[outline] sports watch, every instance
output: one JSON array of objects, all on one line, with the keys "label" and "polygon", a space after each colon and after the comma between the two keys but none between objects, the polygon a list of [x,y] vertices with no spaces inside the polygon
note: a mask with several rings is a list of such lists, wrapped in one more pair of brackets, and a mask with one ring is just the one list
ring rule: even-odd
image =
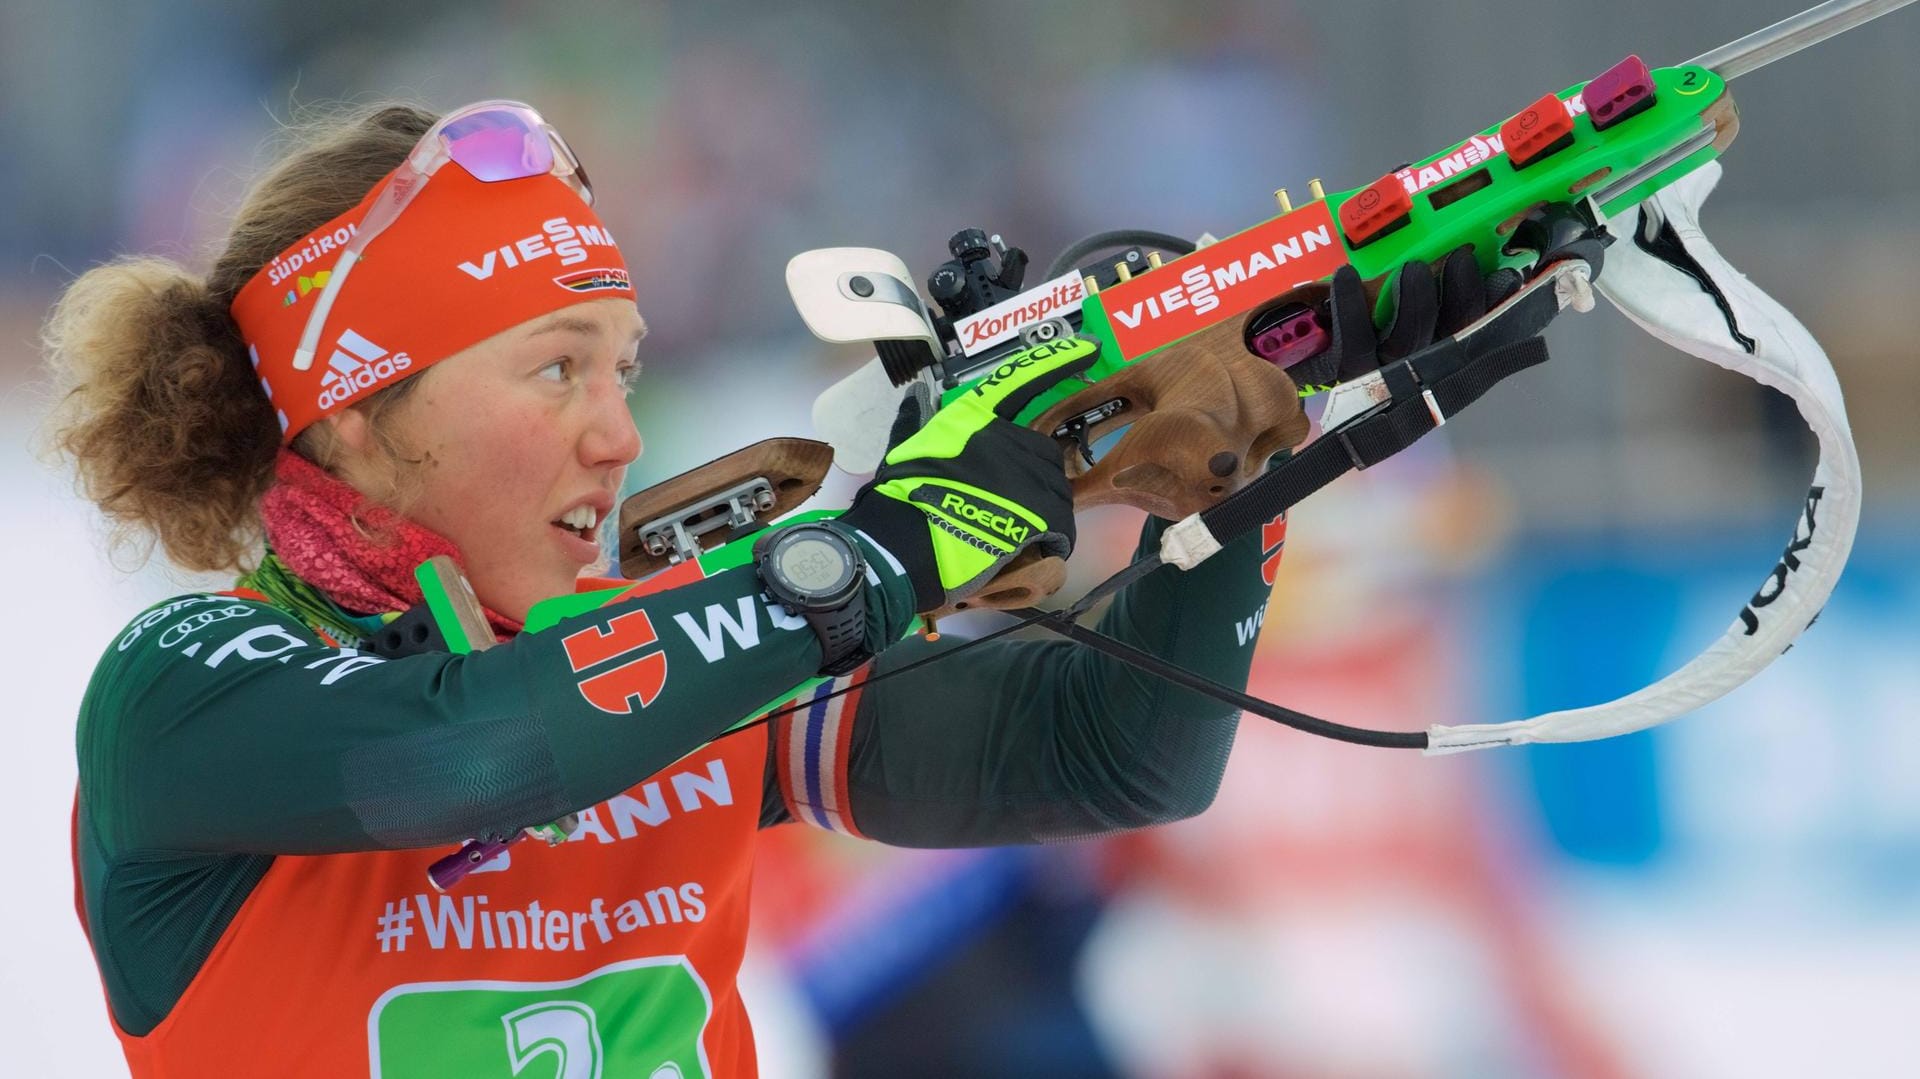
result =
[{"label": "sports watch", "polygon": [[817,523],[803,523],[771,530],[756,541],[753,550],[754,564],[768,597],[791,614],[805,618],[821,642],[823,657],[821,673],[832,677],[847,674],[867,661],[873,655],[864,647],[866,564],[855,542],[836,529]]}]

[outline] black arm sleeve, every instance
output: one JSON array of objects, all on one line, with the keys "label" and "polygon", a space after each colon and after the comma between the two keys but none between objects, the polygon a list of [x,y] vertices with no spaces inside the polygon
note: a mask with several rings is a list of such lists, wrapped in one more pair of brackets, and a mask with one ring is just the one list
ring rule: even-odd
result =
[{"label": "black arm sleeve", "polygon": [[[78,744],[85,812],[105,849],[305,854],[432,845],[541,822],[609,797],[709,741],[816,672],[821,650],[811,630],[770,615],[752,568],[740,568],[687,585],[604,607],[481,653],[419,655],[387,662],[328,644],[295,619],[266,604],[225,596],[191,597],[147,613],[108,649],[83,702]],[[909,581],[869,554],[882,586],[868,589],[870,644],[892,640],[912,615]]]},{"label": "black arm sleeve", "polygon": [[[848,798],[857,827],[869,837],[902,846],[977,846],[1060,840],[1181,819],[1205,809],[1219,786],[1238,721],[1238,711],[1063,639],[994,642],[879,683],[862,692],[846,765]],[[1245,687],[1278,553],[1278,527],[1240,538],[1190,572],[1166,566],[1120,592],[1100,621],[1101,630],[1231,686]],[[934,644],[916,640],[891,650],[874,664],[880,672],[956,645],[950,638]],[[770,765],[764,822],[787,820]],[[1141,550],[1156,549],[1166,522],[1150,518],[1142,532]]]}]

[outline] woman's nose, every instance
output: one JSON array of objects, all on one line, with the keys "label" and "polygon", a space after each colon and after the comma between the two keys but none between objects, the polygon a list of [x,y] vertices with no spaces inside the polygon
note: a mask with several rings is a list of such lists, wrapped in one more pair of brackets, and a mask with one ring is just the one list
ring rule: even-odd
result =
[{"label": "woman's nose", "polygon": [[642,448],[642,441],[632,416],[624,389],[617,382],[613,387],[597,386],[593,395],[591,419],[580,444],[584,463],[590,466],[624,466],[638,457]]}]

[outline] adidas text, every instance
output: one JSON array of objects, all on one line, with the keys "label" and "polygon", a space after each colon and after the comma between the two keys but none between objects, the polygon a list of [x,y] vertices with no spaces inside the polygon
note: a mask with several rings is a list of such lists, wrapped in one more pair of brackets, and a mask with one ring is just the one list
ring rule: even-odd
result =
[{"label": "adidas text", "polygon": [[349,328],[342,332],[323,377],[317,403],[319,408],[328,409],[351,400],[364,390],[384,384],[412,366],[410,355],[404,351],[391,353]]}]

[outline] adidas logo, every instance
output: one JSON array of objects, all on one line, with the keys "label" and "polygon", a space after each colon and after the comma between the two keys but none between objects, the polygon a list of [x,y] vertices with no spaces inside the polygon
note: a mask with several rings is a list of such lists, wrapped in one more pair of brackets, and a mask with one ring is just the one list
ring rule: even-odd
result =
[{"label": "adidas logo", "polygon": [[391,353],[351,329],[341,332],[322,379],[317,405],[323,410],[347,402],[363,390],[383,384],[411,366],[411,357],[404,351]]}]

